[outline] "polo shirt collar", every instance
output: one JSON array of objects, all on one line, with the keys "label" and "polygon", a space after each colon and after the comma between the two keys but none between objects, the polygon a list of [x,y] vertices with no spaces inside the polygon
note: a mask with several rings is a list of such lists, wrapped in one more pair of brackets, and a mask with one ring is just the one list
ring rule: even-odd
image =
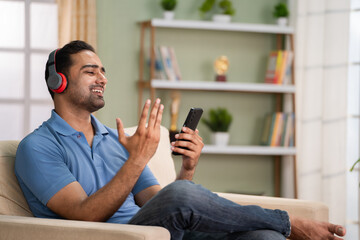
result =
[{"label": "polo shirt collar", "polygon": [[[55,131],[65,136],[67,136],[78,133],[75,129],[74,129],[63,119],[54,111],[56,110],[52,110],[51,115],[49,122]],[[105,135],[103,134],[108,134],[108,132],[104,125],[98,121],[92,114],[91,116],[91,122],[95,129],[95,135],[100,134]]]},{"label": "polo shirt collar", "polygon": [[108,131],[103,124],[92,115],[91,114],[91,119],[92,125],[93,125],[95,129],[95,133],[96,135],[100,134],[104,135],[109,133]]}]

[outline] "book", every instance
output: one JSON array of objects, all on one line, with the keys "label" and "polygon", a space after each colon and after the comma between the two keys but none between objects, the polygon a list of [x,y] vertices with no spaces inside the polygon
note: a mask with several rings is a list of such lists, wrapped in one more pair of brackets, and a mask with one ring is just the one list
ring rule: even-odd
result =
[{"label": "book", "polygon": [[285,146],[285,140],[286,132],[287,132],[289,128],[288,124],[289,126],[289,120],[288,122],[289,116],[289,114],[288,113],[284,113],[284,120],[282,133],[280,146]]},{"label": "book", "polygon": [[285,135],[283,143],[284,148],[285,147],[294,146],[294,140],[293,142],[294,134],[294,113],[288,113],[287,116],[287,122],[285,131]]},{"label": "book", "polygon": [[281,67],[283,59],[283,51],[279,50],[281,51],[278,51],[278,55],[276,63],[275,74],[274,78],[273,83],[278,84],[279,79],[281,70]]},{"label": "book", "polygon": [[169,51],[172,64],[173,70],[175,74],[176,78],[176,80],[180,81],[182,79],[180,70],[178,62],[176,56],[175,51],[173,47],[169,47],[168,49]]},{"label": "book", "polygon": [[[167,79],[166,75],[164,71],[164,69],[161,58],[159,54],[158,48],[155,48],[154,46],[153,50],[155,58],[154,79],[166,80]],[[146,61],[148,66],[151,67],[151,55],[149,54],[146,59],[147,59]],[[149,53],[151,51],[150,49]]]},{"label": "book", "polygon": [[264,124],[263,131],[260,144],[263,145],[269,145],[269,138],[270,132],[272,125],[273,119],[273,115],[274,114],[270,113],[265,116],[265,120]]},{"label": "book", "polygon": [[271,51],[269,55],[268,61],[267,68],[265,76],[265,83],[274,83],[276,67],[278,55],[278,51]]},{"label": "book", "polygon": [[155,77],[158,79],[165,80],[167,79],[164,68],[158,48],[154,48],[155,58],[156,59],[155,64]]},{"label": "book", "polygon": [[292,71],[293,57],[294,55],[292,51],[288,51],[288,54],[286,64],[286,68],[285,70],[283,84],[285,85],[292,84],[292,77],[291,79]]},{"label": "book", "polygon": [[168,47],[164,46],[159,46],[159,50],[162,61],[166,75],[167,79],[171,81],[176,81],[176,77],[172,64],[171,57],[169,52]]},{"label": "book", "polygon": [[278,64],[280,65],[279,68],[279,73],[277,81],[277,84],[283,84],[284,77],[285,75],[287,60],[288,55],[288,51],[282,51],[282,58],[280,63]]},{"label": "book", "polygon": [[285,114],[282,112],[277,113],[279,114],[279,118],[278,123],[275,142],[274,146],[281,146],[281,142],[283,133],[284,125],[284,118]]},{"label": "book", "polygon": [[270,83],[282,85],[287,84],[291,84],[292,80],[291,77],[291,73],[293,61],[293,52],[291,51],[287,51],[279,50],[277,51],[272,51],[269,53],[269,57],[265,76],[265,83]]}]

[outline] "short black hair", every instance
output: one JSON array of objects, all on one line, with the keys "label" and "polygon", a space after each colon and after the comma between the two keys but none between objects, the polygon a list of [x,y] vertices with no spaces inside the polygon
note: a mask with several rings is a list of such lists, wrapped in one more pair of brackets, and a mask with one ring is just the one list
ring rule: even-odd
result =
[{"label": "short black hair", "polygon": [[[69,69],[73,63],[71,57],[72,54],[75,54],[85,50],[87,50],[91,51],[95,53],[95,49],[89,44],[83,41],[79,40],[75,40],[67,44],[56,52],[55,61],[56,63],[55,68],[56,66],[56,71],[61,73],[65,75],[67,78],[69,71]],[[49,76],[49,71],[48,69],[49,61],[47,61],[45,71],[45,80],[46,82]],[[54,98],[54,93],[49,87],[48,90],[52,98],[53,100]]]}]

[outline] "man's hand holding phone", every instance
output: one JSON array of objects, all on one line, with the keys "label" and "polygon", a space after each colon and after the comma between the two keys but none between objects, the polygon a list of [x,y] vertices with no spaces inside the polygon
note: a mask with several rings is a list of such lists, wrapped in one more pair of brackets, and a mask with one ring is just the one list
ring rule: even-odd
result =
[{"label": "man's hand holding phone", "polygon": [[181,170],[178,179],[183,179],[192,180],[193,175],[201,153],[201,151],[204,145],[203,143],[203,139],[199,136],[198,131],[196,128],[199,121],[201,117],[203,110],[199,108],[191,108],[180,133],[175,135],[176,141],[172,142],[172,150],[174,155],[182,155],[183,161]]}]

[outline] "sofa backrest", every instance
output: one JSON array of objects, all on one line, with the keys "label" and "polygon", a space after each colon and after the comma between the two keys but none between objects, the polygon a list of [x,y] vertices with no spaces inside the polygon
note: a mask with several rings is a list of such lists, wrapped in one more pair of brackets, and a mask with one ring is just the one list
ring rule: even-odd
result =
[{"label": "sofa backrest", "polygon": [[19,185],[16,177],[14,173],[14,168],[15,156],[19,141],[0,141],[0,214],[5,215],[28,216],[33,216],[24,197]]},{"label": "sofa backrest", "polygon": [[[20,141],[0,141],[0,214],[5,215],[28,216],[33,216],[30,210],[19,185],[16,177],[14,173],[14,165],[16,152],[19,142]],[[159,145],[157,151],[148,164],[150,168],[158,180],[161,186],[163,187],[175,180],[175,176],[176,178],[174,163],[172,158],[170,149],[169,132],[165,127],[161,127],[161,136]],[[136,131],[136,127],[126,128],[125,132],[131,135]]]}]

